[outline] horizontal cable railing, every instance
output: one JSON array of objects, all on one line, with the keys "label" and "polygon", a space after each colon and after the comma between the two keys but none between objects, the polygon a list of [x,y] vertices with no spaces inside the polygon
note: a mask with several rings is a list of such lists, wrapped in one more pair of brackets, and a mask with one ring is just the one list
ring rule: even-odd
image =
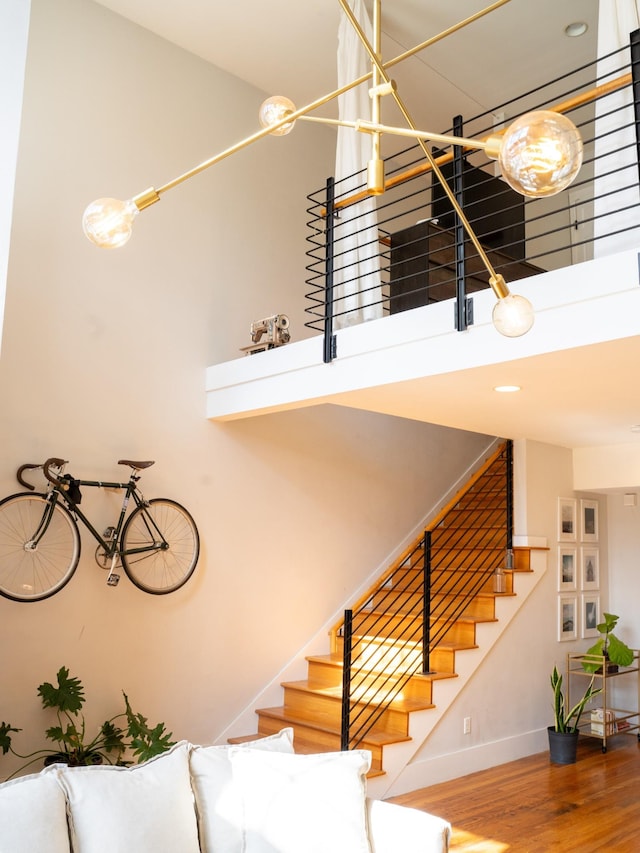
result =
[{"label": "horizontal cable railing", "polygon": [[[481,139],[500,132],[500,116],[506,125],[530,110],[547,109],[566,113],[581,131],[584,148],[583,165],[576,181],[563,193],[542,198],[523,198],[500,179],[496,164],[482,151],[462,150],[461,207],[495,270],[511,282],[619,250],[624,238],[630,246],[640,235],[640,198],[638,194],[638,146],[635,111],[640,115],[640,103],[634,102],[633,92],[640,89],[639,32],[631,34],[631,46],[612,53],[488,111],[453,125],[458,136]],[[327,334],[340,327],[453,298],[487,288],[489,275],[478,253],[468,238],[464,240],[464,263],[456,265],[456,234],[457,218],[449,200],[418,146],[411,146],[395,153],[386,162],[386,192],[374,198],[368,198],[364,173],[331,183],[330,196],[326,187],[308,195],[307,326]],[[454,188],[454,147],[432,152],[449,185]],[[332,358],[328,349],[324,360]]]},{"label": "horizontal cable railing", "polygon": [[400,698],[413,677],[433,672],[433,653],[444,644],[457,641],[458,621],[468,614],[476,597],[482,591],[492,590],[494,574],[504,567],[507,554],[512,552],[512,444],[507,441],[487,462],[478,473],[380,580],[376,588],[354,608],[345,612],[344,622],[334,629],[343,644],[343,699],[341,740],[343,749],[356,748],[385,716],[394,702]]}]

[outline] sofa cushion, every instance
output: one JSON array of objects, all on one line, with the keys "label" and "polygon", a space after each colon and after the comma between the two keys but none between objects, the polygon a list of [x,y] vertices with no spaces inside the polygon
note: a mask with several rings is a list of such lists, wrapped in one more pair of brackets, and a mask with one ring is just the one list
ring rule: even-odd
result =
[{"label": "sofa cushion", "polygon": [[447,821],[423,811],[386,801],[376,800],[367,800],[369,829],[373,853],[438,853],[448,853],[452,826]]},{"label": "sofa cushion", "polygon": [[[190,768],[198,815],[198,823],[202,853],[242,853],[242,805],[239,793],[233,782],[232,769],[229,757],[230,745],[207,746],[193,746],[190,756]],[[232,747],[239,749],[251,748],[266,751],[293,753],[293,728],[286,728],[276,734]]]},{"label": "sofa cushion", "polygon": [[188,761],[189,743],[181,742],[166,752],[142,764],[133,767],[97,766],[59,769],[59,780],[67,796],[72,846],[75,853],[187,853],[199,853],[196,816],[190,782]]},{"label": "sofa cushion", "polygon": [[0,853],[69,853],[70,849],[68,837],[65,801],[64,795],[57,781],[54,768],[49,768],[41,773],[18,778],[0,785]]},{"label": "sofa cushion", "polygon": [[307,755],[302,754],[290,755],[249,750],[231,749],[230,754],[234,779],[239,784],[242,797],[244,817],[244,853],[346,853],[372,853],[367,828],[366,791],[366,774],[371,764],[371,753],[363,750]]}]

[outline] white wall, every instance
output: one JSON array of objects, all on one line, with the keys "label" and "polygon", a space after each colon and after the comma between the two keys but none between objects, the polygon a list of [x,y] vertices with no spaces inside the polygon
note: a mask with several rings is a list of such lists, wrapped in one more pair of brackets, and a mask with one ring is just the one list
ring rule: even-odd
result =
[{"label": "white wall", "polygon": [[[0,495],[18,490],[13,474],[20,463],[57,455],[70,459],[74,476],[114,479],[122,456],[157,460],[141,481],[147,495],[170,495],[188,506],[199,524],[203,548],[196,575],[183,590],[164,598],[145,595],[124,580],[113,590],[93,560],[94,544],[85,537],[79,572],[61,593],[43,602],[22,605],[0,598],[0,633],[8,649],[0,664],[0,717],[26,729],[15,740],[24,751],[39,745],[49,720],[40,709],[35,687],[65,665],[86,684],[90,722],[117,712],[121,688],[151,721],[163,719],[177,736],[205,743],[217,737],[320,628],[339,613],[357,589],[487,445],[486,437],[328,406],[221,425],[205,420],[204,367],[232,356],[247,342],[250,321],[279,310],[291,314],[293,335],[302,336],[305,195],[323,183],[333,161],[333,137],[304,125],[284,139],[267,139],[174,191],[139,217],[133,239],[122,251],[102,252],[85,241],[80,229],[81,210],[95,196],[125,197],[162,183],[256,129],[256,110],[265,95],[86,0],[33,0],[0,380]],[[114,496],[85,491],[82,506],[104,526],[113,519]],[[0,758],[0,778],[14,766],[9,758]]]},{"label": "white wall", "polygon": [[[625,505],[625,494],[621,492],[609,495],[605,498],[607,505],[608,529],[609,540],[608,559],[610,567],[609,578],[609,612],[618,615],[620,619],[614,633],[634,650],[640,648],[640,621],[638,617],[638,603],[640,599],[640,574],[638,567],[640,548],[640,498],[637,491],[631,491],[627,493],[635,497],[635,505]],[[615,708],[635,710],[640,699],[638,684],[633,676],[617,679],[613,684]]]},{"label": "white wall", "polygon": [[2,340],[3,319],[12,217],[14,183],[20,124],[30,5],[29,0],[6,0],[0,7],[0,119],[2,130],[0,137],[0,351]]}]

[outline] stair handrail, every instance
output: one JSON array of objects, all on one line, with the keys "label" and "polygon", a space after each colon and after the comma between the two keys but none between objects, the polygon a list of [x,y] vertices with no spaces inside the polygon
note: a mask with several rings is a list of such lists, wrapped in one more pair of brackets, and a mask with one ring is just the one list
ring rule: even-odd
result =
[{"label": "stair handrail", "polygon": [[[470,476],[463,486],[456,490],[453,494],[424,527],[424,531],[435,529],[467,491],[474,486],[477,482],[504,452],[506,443],[501,443]],[[415,549],[415,540],[396,557],[392,563],[376,580],[351,606],[352,611],[360,610],[383,585],[387,583],[400,566],[411,556]],[[336,653],[337,639],[341,634],[344,618],[340,618],[329,630],[331,641],[330,645],[332,653]],[[420,537],[425,534],[421,532]]]},{"label": "stair handrail", "polygon": [[[462,590],[458,590],[455,604],[451,607],[446,596],[447,574],[442,569],[441,588],[433,584],[432,535],[464,496],[472,492],[474,486],[500,459],[505,467],[504,491],[506,505],[481,510],[480,521],[493,521],[496,513],[504,517],[504,554],[512,553],[512,530],[505,530],[513,522],[512,491],[512,442],[507,441],[496,450],[442,509],[436,515],[420,539],[407,549],[381,577],[377,585],[360,599],[357,608],[345,611],[344,619],[334,628],[342,633],[344,644],[341,749],[357,748],[369,732],[415,675],[430,673],[430,655],[476,596],[486,585],[497,569],[495,542],[490,554],[470,566]],[[407,561],[411,561],[421,549],[423,576],[418,612],[401,610],[402,633],[394,639],[391,654],[384,650],[376,669],[366,666],[371,643],[355,639],[354,621],[362,620],[359,630],[364,633],[364,626],[371,617],[374,596],[382,593],[395,572],[407,571]],[[448,550],[469,550],[474,541],[474,527],[463,526],[459,528],[442,528],[450,531]],[[374,628],[367,629],[379,642],[378,630],[385,641],[384,631],[391,630],[396,614],[384,612],[374,621]],[[396,596],[394,604],[404,595],[411,595],[412,589],[396,591],[392,587],[383,593],[383,600],[388,596]],[[439,592],[443,595],[442,613],[433,607],[433,601]],[[431,622],[440,623],[435,632],[431,632]],[[478,519],[478,507],[468,511]],[[414,652],[419,644],[422,650],[419,656]],[[364,664],[357,668],[357,661],[364,658]],[[448,569],[457,571],[460,567],[456,564]],[[359,642],[362,651],[356,651]],[[493,529],[480,526],[480,530]]]}]

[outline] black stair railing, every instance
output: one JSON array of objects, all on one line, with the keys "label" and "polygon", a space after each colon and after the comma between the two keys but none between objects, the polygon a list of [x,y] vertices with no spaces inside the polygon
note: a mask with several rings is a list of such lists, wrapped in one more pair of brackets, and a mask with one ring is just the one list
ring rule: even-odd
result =
[{"label": "black stair railing", "polygon": [[433,523],[360,607],[345,611],[344,622],[339,632],[343,641],[343,681],[341,749],[355,748],[366,742],[366,738],[415,676],[432,672],[434,652],[456,634],[456,624],[467,612],[478,593],[493,590],[493,578],[498,569],[502,570],[512,549],[512,443],[507,441]]},{"label": "black stair railing", "polygon": [[[511,285],[520,279],[591,259],[605,241],[625,231],[638,235],[637,201],[628,202],[626,192],[638,183],[636,173],[621,156],[626,147],[634,162],[640,149],[640,30],[631,34],[629,45],[472,117],[455,117],[449,132],[481,139],[495,132],[495,116],[503,113],[511,120],[534,109],[560,109],[576,123],[584,140],[583,167],[562,204],[550,204],[548,199],[524,199],[496,176],[494,163],[481,152],[470,154],[454,146],[433,153],[494,269]],[[377,232],[367,226],[369,213],[356,206],[366,194],[366,174],[362,172],[308,194],[308,216],[306,301],[307,327],[325,334],[325,362],[336,356],[335,328],[446,300],[452,300],[452,326],[461,331],[473,323],[473,293],[489,288],[488,273],[418,147],[412,146],[393,154],[387,164],[386,193],[376,197]],[[355,233],[366,256],[378,257],[379,277],[374,285],[369,271],[362,276],[347,247]],[[635,140],[609,151],[604,120],[614,117],[617,131],[635,127]],[[630,93],[636,116],[618,104],[619,93]],[[620,212],[630,211],[629,226],[620,225]],[[611,69],[603,74],[600,65],[605,59]]]}]

